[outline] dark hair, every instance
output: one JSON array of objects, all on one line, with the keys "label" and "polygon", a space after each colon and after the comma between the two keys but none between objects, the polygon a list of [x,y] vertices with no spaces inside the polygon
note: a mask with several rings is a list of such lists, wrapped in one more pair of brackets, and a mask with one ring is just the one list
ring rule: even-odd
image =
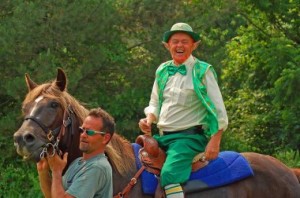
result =
[{"label": "dark hair", "polygon": [[113,117],[107,112],[101,108],[100,107],[98,108],[91,109],[88,115],[88,116],[92,116],[97,118],[101,118],[103,122],[103,128],[99,130],[112,134],[111,135],[112,137],[116,129],[116,125]]}]

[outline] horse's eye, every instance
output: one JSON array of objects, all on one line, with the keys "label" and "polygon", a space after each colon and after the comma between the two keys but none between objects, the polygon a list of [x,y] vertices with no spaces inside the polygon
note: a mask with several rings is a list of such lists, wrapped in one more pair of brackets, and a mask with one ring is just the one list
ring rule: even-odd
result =
[{"label": "horse's eye", "polygon": [[52,108],[57,108],[59,106],[58,102],[52,102],[51,105]]}]

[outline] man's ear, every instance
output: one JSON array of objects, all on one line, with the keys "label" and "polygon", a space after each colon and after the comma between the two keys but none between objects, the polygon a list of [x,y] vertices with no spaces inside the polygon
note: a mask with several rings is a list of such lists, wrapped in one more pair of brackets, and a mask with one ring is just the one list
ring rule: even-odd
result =
[{"label": "man's ear", "polygon": [[168,50],[170,49],[169,44],[165,42],[162,42],[165,48]]},{"label": "man's ear", "polygon": [[196,42],[194,42],[193,47],[193,51],[198,47],[201,41],[200,40]]},{"label": "man's ear", "polygon": [[108,144],[111,139],[111,137],[112,137],[110,133],[106,133],[104,136],[104,139],[103,140],[105,144]]}]

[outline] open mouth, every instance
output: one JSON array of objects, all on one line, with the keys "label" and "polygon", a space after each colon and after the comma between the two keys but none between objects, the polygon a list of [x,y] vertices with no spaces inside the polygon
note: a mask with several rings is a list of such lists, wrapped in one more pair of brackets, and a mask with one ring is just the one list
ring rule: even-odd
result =
[{"label": "open mouth", "polygon": [[184,50],[180,49],[178,49],[175,51],[175,55],[179,57],[184,56],[185,52],[184,54]]},{"label": "open mouth", "polygon": [[176,49],[176,53],[184,53],[184,50],[182,49]]},{"label": "open mouth", "polygon": [[30,160],[34,160],[32,161],[38,162],[40,159],[40,153],[42,152],[43,148],[42,146],[38,148],[31,151],[30,151],[25,148],[21,148],[18,146],[16,146],[16,150],[19,155],[22,156],[23,160],[29,161]]},{"label": "open mouth", "polygon": [[30,154],[25,154],[27,155],[23,155],[23,160],[26,160],[27,161],[31,159],[32,157],[32,155]]},{"label": "open mouth", "polygon": [[30,160],[32,157],[32,153],[29,152],[25,149],[20,149],[20,147],[17,147],[17,152],[21,157],[22,155],[23,160]]}]

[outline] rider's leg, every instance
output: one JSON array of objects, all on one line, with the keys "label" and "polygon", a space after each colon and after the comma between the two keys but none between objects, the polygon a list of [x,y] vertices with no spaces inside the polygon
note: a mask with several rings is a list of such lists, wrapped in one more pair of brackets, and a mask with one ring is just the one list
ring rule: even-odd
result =
[{"label": "rider's leg", "polygon": [[169,144],[166,150],[167,157],[161,171],[160,177],[161,181],[161,186],[164,187],[170,184],[182,184],[186,182],[189,178],[191,172],[192,166],[192,161],[195,156],[199,153],[204,151],[205,145],[202,141],[202,136],[198,135],[170,135],[167,137],[163,137],[165,141],[167,139]]},{"label": "rider's leg", "polygon": [[166,196],[166,198],[184,198],[184,195],[183,190],[180,184],[170,184],[164,187]]}]

